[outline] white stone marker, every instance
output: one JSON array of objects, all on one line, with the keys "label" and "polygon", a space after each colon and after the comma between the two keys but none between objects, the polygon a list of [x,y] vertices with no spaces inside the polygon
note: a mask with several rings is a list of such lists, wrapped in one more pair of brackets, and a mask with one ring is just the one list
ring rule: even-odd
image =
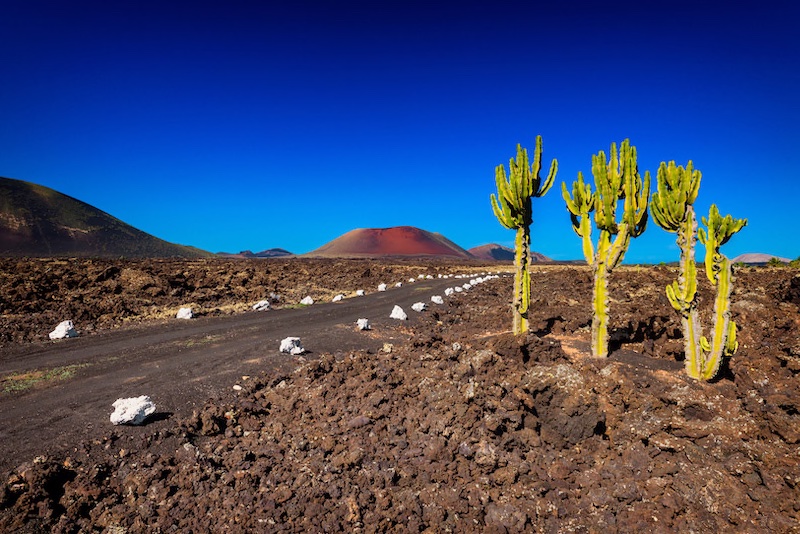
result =
[{"label": "white stone marker", "polygon": [[51,332],[49,334],[49,338],[52,340],[76,337],[78,336],[78,332],[75,330],[73,322],[69,319],[58,324],[56,328]]},{"label": "white stone marker", "polygon": [[156,406],[151,400],[149,396],[144,395],[138,397],[117,399],[113,404],[114,410],[110,417],[110,421],[115,425],[125,424],[138,425],[143,424],[147,417],[156,411]]}]

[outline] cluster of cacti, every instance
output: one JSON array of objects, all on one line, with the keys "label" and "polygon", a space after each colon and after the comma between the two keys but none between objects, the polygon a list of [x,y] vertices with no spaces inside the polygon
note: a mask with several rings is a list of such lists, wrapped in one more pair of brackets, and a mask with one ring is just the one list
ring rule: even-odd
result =
[{"label": "cluster of cacti", "polygon": [[[580,171],[570,194],[565,183],[562,183],[562,193],[571,217],[574,231],[582,238],[584,257],[593,270],[594,280],[592,326],[592,351],[595,357],[604,357],[608,355],[608,276],[622,260],[632,238],[638,237],[644,232],[648,216],[647,211],[650,183],[650,175],[647,171],[643,182],[638,170],[636,149],[627,139],[621,143],[618,154],[616,145],[612,143],[609,161],[602,150],[592,157],[592,170],[595,186],[595,192],[584,180]],[[590,216],[593,211],[595,225],[600,232],[597,246],[593,246]],[[624,199],[621,223],[616,220],[617,203]]]},{"label": "cluster of cacti", "polygon": [[509,161],[509,174],[507,178],[504,165],[497,165],[496,172],[497,196],[491,194],[491,201],[494,213],[501,224],[507,228],[516,230],[515,247],[515,273],[513,311],[513,333],[518,334],[528,331],[528,312],[531,300],[530,257],[530,226],[532,222],[532,197],[542,197],[552,186],[557,170],[557,159],[552,161],[547,179],[542,183],[540,175],[542,156],[542,137],[537,135],[533,163],[529,164],[527,150],[518,145],[516,158]]},{"label": "cluster of cacti", "polygon": [[[665,230],[677,233],[677,242],[681,252],[678,279],[666,288],[667,297],[674,308],[680,313],[685,350],[685,367],[690,377],[700,380],[709,380],[717,376],[723,357],[731,357],[737,351],[736,324],[730,318],[730,297],[732,289],[732,268],[727,257],[720,253],[720,247],[724,244],[747,223],[746,219],[734,219],[729,215],[721,217],[716,205],[711,205],[708,218],[702,217],[706,229],[698,229],[693,205],[698,193],[702,173],[693,169],[691,160],[684,169],[673,161],[668,164],[662,162],[657,173],[658,187],[651,200],[653,221]],[[710,341],[703,336],[697,308],[697,273],[694,256],[694,246],[698,238],[705,247],[705,271],[709,280],[716,288],[713,335]]]},{"label": "cluster of cacti", "polygon": [[[636,148],[626,139],[618,148],[612,142],[609,159],[602,150],[591,158],[595,190],[585,181],[580,171],[571,191],[562,182],[562,194],[569,211],[574,231],[581,237],[584,256],[594,275],[592,319],[592,354],[597,357],[608,356],[608,335],[609,309],[608,276],[622,261],[632,239],[644,233],[648,219],[648,205],[652,206],[652,215],[657,224],[667,231],[676,233],[680,254],[679,278],[665,289],[671,305],[681,314],[687,373],[695,379],[708,380],[716,376],[723,358],[733,355],[737,351],[736,325],[730,316],[730,297],[732,289],[732,268],[727,257],[720,253],[720,247],[746,224],[747,220],[720,216],[716,205],[711,205],[708,218],[701,218],[706,229],[698,229],[693,205],[698,195],[701,175],[689,162],[686,168],[662,162],[657,173],[658,188],[650,200],[650,172],[645,172],[644,181],[638,171]],[[501,164],[496,168],[497,196],[491,195],[492,207],[497,218],[505,227],[518,230],[515,243],[514,334],[528,330],[528,314],[531,298],[530,262],[530,225],[532,221],[531,198],[543,196],[551,187],[557,168],[557,161],[553,160],[548,177],[543,184],[540,179],[542,140],[537,138],[533,165],[529,167],[527,152],[518,145],[516,160],[510,160],[510,178]],[[703,336],[697,308],[697,275],[694,250],[697,239],[705,246],[705,269],[707,277],[717,291],[714,308],[714,329],[710,340]],[[592,240],[592,218],[600,233],[596,247]],[[617,222],[616,211],[621,200],[623,208],[621,220]]]}]

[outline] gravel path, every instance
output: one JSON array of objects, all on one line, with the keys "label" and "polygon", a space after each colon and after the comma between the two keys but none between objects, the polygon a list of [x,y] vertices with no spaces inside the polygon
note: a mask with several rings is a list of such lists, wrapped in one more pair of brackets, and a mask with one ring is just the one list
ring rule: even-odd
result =
[{"label": "gravel path", "polygon": [[[459,281],[450,279],[434,279],[332,303],[321,303],[305,308],[254,312],[232,316],[200,318],[188,321],[172,320],[56,342],[38,343],[5,349],[0,355],[0,375],[41,369],[75,365],[80,366],[72,379],[51,382],[21,393],[0,395],[0,470],[7,470],[41,452],[69,451],[81,442],[100,438],[112,428],[109,419],[114,399],[148,394],[158,406],[154,421],[144,427],[129,429],[133,437],[172,424],[170,420],[187,416],[209,399],[217,395],[231,394],[233,385],[250,375],[254,376],[267,369],[284,368],[289,371],[299,363],[298,358],[278,353],[280,340],[289,336],[299,336],[312,359],[315,354],[360,349],[379,350],[385,342],[404,335],[401,326],[413,326],[416,313],[410,307],[419,300],[430,304],[430,297]],[[389,318],[389,314],[396,303],[410,315],[407,324]],[[370,332],[359,332],[354,324],[361,317],[369,318],[373,328]]]}]

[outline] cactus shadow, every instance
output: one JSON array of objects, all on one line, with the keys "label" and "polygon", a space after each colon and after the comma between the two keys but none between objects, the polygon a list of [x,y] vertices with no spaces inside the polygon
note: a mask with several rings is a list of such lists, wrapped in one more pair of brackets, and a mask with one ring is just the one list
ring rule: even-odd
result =
[{"label": "cactus shadow", "polygon": [[619,327],[609,329],[608,348],[609,353],[620,351],[624,345],[637,342],[636,336],[633,336],[630,328]]},{"label": "cactus shadow", "polygon": [[708,381],[711,383],[717,383],[725,381],[735,382],[735,376],[730,366],[730,358],[723,358],[716,376]]},{"label": "cactus shadow", "polygon": [[653,358],[651,357],[629,349],[622,348],[609,351],[609,359],[625,363],[633,367],[651,370],[661,370],[673,372],[679,370],[683,367],[682,364],[671,360]]},{"label": "cactus shadow", "polygon": [[560,316],[550,317],[544,320],[540,321],[536,324],[536,329],[531,331],[535,336],[539,337],[543,337],[552,333],[554,325],[559,322],[564,323],[564,317]]}]

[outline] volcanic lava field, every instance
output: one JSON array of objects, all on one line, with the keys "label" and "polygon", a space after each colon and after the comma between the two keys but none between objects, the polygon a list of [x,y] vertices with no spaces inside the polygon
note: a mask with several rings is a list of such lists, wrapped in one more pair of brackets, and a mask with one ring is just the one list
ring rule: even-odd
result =
[{"label": "volcanic lava field", "polygon": [[[0,496],[0,530],[12,532],[311,532],[632,532],[797,532],[800,515],[800,337],[800,275],[788,268],[737,268],[731,302],[740,345],[718,379],[703,383],[685,376],[680,321],[663,291],[678,275],[673,267],[620,267],[611,276],[611,355],[593,359],[590,350],[592,271],[582,266],[538,264],[533,267],[529,334],[511,335],[512,277],[501,274],[432,304],[430,296],[490,272],[510,271],[509,265],[437,260],[349,260],[289,258],[261,260],[0,260],[0,413],[22,413],[6,425],[2,442],[5,471]],[[161,416],[140,427],[114,426],[108,421],[112,397],[104,413],[83,415],[81,401],[91,396],[89,381],[112,377],[135,354],[143,359],[134,383],[147,384]],[[272,339],[258,340],[268,323],[282,318],[306,332],[307,355],[280,355]],[[163,369],[174,358],[176,368],[226,363],[224,370],[182,384],[147,361],[141,341],[149,336],[172,340],[151,348]],[[113,342],[123,344],[114,361],[85,359],[69,373],[53,374],[60,354],[97,353]],[[395,300],[426,300],[428,308],[402,321],[387,318]],[[93,421],[91,425],[66,425],[67,418],[37,410],[46,400]],[[46,334],[63,319],[74,321],[80,337],[50,342]],[[358,332],[350,319],[362,309],[374,311],[372,331]],[[708,325],[714,292],[700,283],[700,315]],[[173,316],[186,305],[199,315],[191,328]],[[273,295],[275,303],[269,312],[252,312],[252,304]],[[247,363],[232,363],[236,352],[247,350]],[[316,303],[304,308],[296,303],[309,294]],[[345,294],[344,305],[330,302],[336,294]],[[30,434],[9,431],[25,424]]]}]

